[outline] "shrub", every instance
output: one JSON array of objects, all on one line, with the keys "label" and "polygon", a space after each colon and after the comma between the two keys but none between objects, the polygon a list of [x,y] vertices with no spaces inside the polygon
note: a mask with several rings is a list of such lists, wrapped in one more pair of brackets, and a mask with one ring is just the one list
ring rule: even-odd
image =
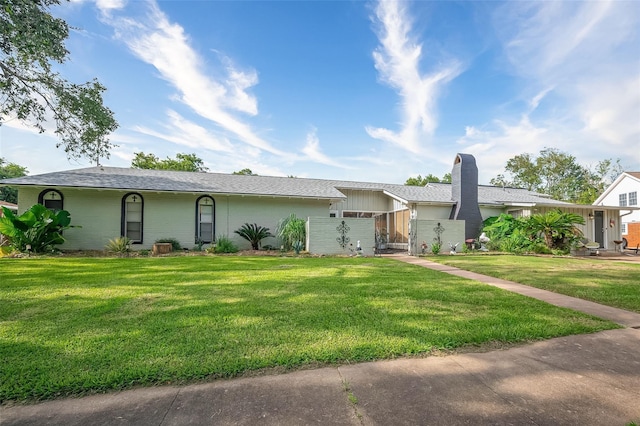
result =
[{"label": "shrub", "polygon": [[303,219],[297,218],[295,214],[291,214],[291,215],[280,220],[276,232],[276,236],[281,239],[282,243],[284,246],[285,250],[290,250],[294,249],[294,242],[300,250],[304,249],[304,245],[306,240],[306,223]]},{"label": "shrub", "polygon": [[106,251],[111,253],[124,254],[130,252],[130,239],[124,236],[120,236],[109,240],[105,247]]},{"label": "shrub", "polygon": [[8,237],[10,247],[20,252],[31,251],[35,253],[40,253],[53,250],[54,246],[66,242],[62,235],[63,230],[70,228],[70,215],[68,211],[63,210],[53,211],[40,204],[35,204],[28,210],[17,217],[9,208],[2,207],[4,215],[0,220],[0,233]]},{"label": "shrub", "polygon": [[155,243],[169,243],[172,245],[172,249],[175,253],[175,251],[179,251],[182,249],[181,245],[177,239],[173,238],[163,238],[155,240]]},{"label": "shrub", "polygon": [[567,252],[571,246],[583,236],[575,224],[584,224],[584,220],[581,216],[556,210],[552,210],[543,214],[534,214],[530,217],[514,218],[507,214],[485,219],[483,230],[490,239],[489,248],[509,252],[517,253],[530,252],[544,254],[552,253],[555,249],[561,252]]},{"label": "shrub", "polygon": [[214,249],[215,253],[235,253],[239,250],[232,241],[226,236],[219,236],[216,241],[216,245]]},{"label": "shrub", "polygon": [[262,239],[272,236],[268,228],[255,224],[244,223],[239,229],[234,231],[238,235],[250,242],[253,250],[259,250],[260,243]]},{"label": "shrub", "polygon": [[434,242],[431,247],[431,250],[434,255],[440,254],[439,253],[441,249],[441,244],[437,242]]}]

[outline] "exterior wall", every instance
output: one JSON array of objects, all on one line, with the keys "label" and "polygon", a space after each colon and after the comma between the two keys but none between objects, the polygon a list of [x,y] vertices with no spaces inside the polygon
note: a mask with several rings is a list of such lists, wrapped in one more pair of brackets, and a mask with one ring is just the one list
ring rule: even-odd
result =
[{"label": "exterior wall", "polygon": [[[619,181],[615,182],[607,191],[606,194],[597,200],[598,205],[605,206],[619,206],[619,198],[620,194],[627,194],[627,205],[629,206],[629,199],[628,194],[635,191],[640,197],[640,181],[629,175],[622,175]],[[626,239],[629,247],[636,247],[640,240],[640,236],[637,235],[635,230],[640,228],[640,210],[623,211],[620,214],[630,213],[619,217],[619,222],[626,224],[626,233],[621,233],[621,238]],[[630,207],[640,207],[640,203],[635,205]],[[594,210],[599,209],[595,205]]]},{"label": "exterior wall", "polygon": [[635,222],[627,224],[627,234],[623,236],[627,239],[627,248],[637,248],[640,243],[640,222]]},{"label": "exterior wall", "polygon": [[[71,250],[80,249],[103,250],[109,239],[121,236],[121,198],[130,191],[109,190],[105,191],[57,188],[64,196],[63,208],[71,213],[71,224],[82,227],[66,230],[64,235],[67,241],[60,248]],[[215,236],[226,235],[241,249],[249,249],[251,244],[233,232],[245,223],[255,223],[269,228],[274,233],[279,220],[294,213],[303,220],[310,216],[328,216],[328,202],[324,200],[312,200],[257,197],[221,196],[210,194],[215,202]],[[137,191],[144,198],[143,243],[134,245],[132,249],[149,249],[158,238],[176,238],[182,246],[189,249],[195,246],[195,229],[196,201],[202,194],[145,192]],[[39,193],[46,188],[22,187],[19,192],[19,200],[20,212],[24,211],[37,202]],[[277,245],[276,239],[272,237],[263,240],[263,244]]]},{"label": "exterior wall", "polygon": [[440,236],[441,244],[441,253],[448,253],[450,250],[450,243],[454,245],[458,243],[456,251],[461,252],[463,248],[465,240],[465,222],[462,220],[445,220],[416,220],[412,221],[412,235],[410,247],[410,254],[416,255],[422,253],[422,243],[427,245],[426,253],[431,253],[431,247],[437,237],[437,233],[434,228],[441,226],[442,232]]},{"label": "exterior wall", "polygon": [[451,206],[432,206],[418,205],[416,206],[417,216],[420,220],[439,219],[437,220],[448,220],[450,216],[451,212]]},{"label": "exterior wall", "polygon": [[[622,179],[610,190],[608,194],[599,201],[598,205],[607,206],[619,206],[619,195],[625,193],[635,192],[640,196],[640,182],[636,179],[625,174]],[[640,222],[640,210],[636,210],[627,215],[622,217],[623,223]],[[630,207],[640,207],[637,203],[636,205]],[[594,210],[598,208],[594,206]],[[629,201],[627,196],[627,203]]]},{"label": "exterior wall", "polygon": [[[217,196],[213,195],[216,205],[216,236],[223,235],[227,236],[241,249],[251,249],[250,243],[233,232],[245,223],[255,223],[269,228],[271,233],[275,233],[279,221],[293,213],[299,218],[306,220],[311,216],[329,217],[329,203],[325,200],[292,199],[257,197]],[[279,245],[275,237],[263,239],[262,244],[275,246]]]},{"label": "exterior wall", "polygon": [[[344,254],[349,255],[354,254],[357,245],[357,241],[360,241],[363,255],[370,256],[374,255],[375,239],[375,222],[373,218],[340,218],[318,217],[309,217],[307,224],[307,246],[310,253],[317,254],[334,255]],[[340,227],[344,221],[345,228]],[[345,232],[340,232],[342,228]]]},{"label": "exterior wall", "polygon": [[372,212],[386,212],[390,210],[390,198],[381,191],[373,191],[346,189],[339,189],[347,198],[346,200],[336,203],[332,206],[332,210],[337,210],[340,217],[343,211]]},{"label": "exterior wall", "polygon": [[492,208],[494,207],[480,207],[481,214],[483,221],[490,217],[494,217],[507,212],[504,208],[498,207]]}]

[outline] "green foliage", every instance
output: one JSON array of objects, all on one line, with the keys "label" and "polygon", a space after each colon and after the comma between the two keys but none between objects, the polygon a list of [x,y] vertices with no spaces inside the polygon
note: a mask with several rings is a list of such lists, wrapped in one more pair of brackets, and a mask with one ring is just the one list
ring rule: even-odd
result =
[{"label": "green foliage", "polygon": [[584,223],[583,217],[572,213],[566,213],[559,210],[553,210],[543,214],[534,214],[530,217],[520,218],[514,218],[506,213],[496,217],[488,218],[484,223],[483,231],[490,239],[489,248],[506,252],[519,253],[531,252],[538,253],[550,253],[554,250],[565,252],[582,237],[582,233],[575,225]]},{"label": "green foliage", "polygon": [[231,174],[236,175],[242,175],[253,176],[257,176],[257,174],[253,173],[251,169],[247,168],[246,168],[239,171],[235,171]]},{"label": "green foliage", "polygon": [[306,221],[300,218],[297,218],[295,214],[291,214],[291,215],[279,221],[276,232],[276,236],[281,240],[285,250],[290,250],[294,249],[294,243],[298,248],[298,252],[304,249],[306,240]]},{"label": "green foliage", "polygon": [[[26,168],[14,163],[7,163],[4,158],[0,157],[0,180],[5,179],[26,176],[28,172]],[[0,200],[6,201],[12,203],[17,204],[18,200],[18,192],[16,188],[12,187],[0,187]]]},{"label": "green foliage", "polygon": [[260,250],[260,243],[262,239],[272,236],[268,228],[254,224],[245,223],[238,229],[234,231],[238,235],[250,242],[253,250]]},{"label": "green foliage", "polygon": [[499,240],[511,234],[515,229],[522,228],[524,226],[522,222],[511,215],[504,213],[502,215],[487,218],[483,223],[483,232],[492,240]]},{"label": "green foliage", "polygon": [[297,256],[301,251],[304,250],[304,244],[302,241],[298,240],[292,243],[292,248]]},{"label": "green foliage", "polygon": [[433,242],[431,246],[431,250],[434,255],[438,255],[440,253],[441,249],[441,243],[437,242]]},{"label": "green foliage", "polygon": [[527,227],[533,234],[542,236],[546,245],[549,250],[557,249],[569,251],[567,250],[582,237],[582,232],[576,227],[577,223],[581,225],[585,224],[583,216],[571,213],[563,212],[558,209],[542,214],[535,214],[528,218]]},{"label": "green foliage", "polygon": [[130,252],[130,246],[131,242],[129,238],[121,236],[109,240],[105,247],[106,251],[110,253],[123,254]]},{"label": "green foliage", "polygon": [[23,252],[27,251],[31,251],[35,253],[41,253],[53,250],[54,246],[62,244],[65,240],[62,235],[63,230],[70,228],[70,213],[64,210],[56,211],[52,211],[40,204],[35,204],[21,215],[17,216],[10,210],[4,207],[3,208],[4,217],[0,218],[0,233],[8,237],[10,246],[16,250]]},{"label": "green foliage", "polygon": [[167,170],[179,171],[204,172],[208,170],[208,168],[204,166],[204,161],[195,155],[197,154],[191,154],[177,153],[175,159],[167,158],[163,160],[160,159],[152,153],[146,154],[143,152],[136,152],[131,164],[131,168],[142,169]]},{"label": "green foliage", "polygon": [[177,239],[173,238],[160,238],[155,241],[155,243],[169,243],[172,245],[172,249],[174,252],[182,250],[181,244],[180,243]]},{"label": "green foliage", "polygon": [[505,171],[510,175],[510,179],[501,174],[490,180],[491,185],[517,187],[547,194],[555,199],[584,204],[591,204],[623,170],[619,158],[615,163],[610,159],[601,160],[593,170],[579,164],[575,157],[554,148],[544,148],[537,157],[527,153],[518,155],[508,160]]},{"label": "green foliage", "polygon": [[238,252],[238,249],[234,243],[226,236],[218,236],[215,247],[214,252],[217,253],[234,253]]},{"label": "green foliage", "polygon": [[118,127],[111,110],[103,105],[102,93],[107,89],[96,80],[80,84],[70,83],[53,70],[52,63],[62,64],[66,61],[69,53],[65,46],[65,42],[70,32],[66,22],[51,15],[48,8],[59,4],[60,0],[13,0],[2,2],[0,9],[0,92],[2,99],[0,106],[0,116],[2,121],[15,118],[44,132],[47,119],[52,117],[60,141],[57,146],[63,148],[69,158],[86,158],[96,162],[101,158],[108,158],[110,149],[114,146],[105,138]]},{"label": "green foliage", "polygon": [[451,173],[446,173],[441,180],[436,176],[429,174],[424,177],[420,175],[416,177],[411,177],[406,180],[405,185],[412,186],[425,186],[429,183],[451,183]]}]

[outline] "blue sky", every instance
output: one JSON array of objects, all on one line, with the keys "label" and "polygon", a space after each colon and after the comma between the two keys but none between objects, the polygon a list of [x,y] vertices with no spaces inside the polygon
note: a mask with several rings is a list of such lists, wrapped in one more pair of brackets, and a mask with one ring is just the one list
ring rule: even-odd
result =
[{"label": "blue sky", "polygon": [[[581,164],[594,167],[599,160],[618,157],[627,171],[640,171],[640,7],[637,1],[489,2],[467,1],[177,1],[76,0],[52,10],[75,28],[68,42],[71,57],[59,70],[67,78],[78,83],[96,77],[106,86],[105,103],[114,111],[120,127],[109,139],[118,146],[104,165],[128,167],[135,152],[153,153],[162,158],[182,152],[197,154],[211,171],[228,173],[248,167],[258,174],[403,183],[410,176],[433,174],[440,177],[450,171],[457,151],[475,155],[482,184],[503,171],[508,158],[527,152],[535,155],[548,146],[575,155]],[[0,157],[27,167],[31,174],[91,166],[88,162],[68,161],[52,133],[38,134],[10,118],[0,128]]]}]

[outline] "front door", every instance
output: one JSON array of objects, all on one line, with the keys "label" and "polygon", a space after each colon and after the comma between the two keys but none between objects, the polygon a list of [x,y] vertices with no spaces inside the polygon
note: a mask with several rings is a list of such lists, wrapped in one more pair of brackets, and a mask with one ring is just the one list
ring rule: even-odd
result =
[{"label": "front door", "polygon": [[605,240],[604,235],[605,230],[604,225],[604,211],[594,211],[594,240],[599,243],[601,248],[605,248],[604,244]]}]

